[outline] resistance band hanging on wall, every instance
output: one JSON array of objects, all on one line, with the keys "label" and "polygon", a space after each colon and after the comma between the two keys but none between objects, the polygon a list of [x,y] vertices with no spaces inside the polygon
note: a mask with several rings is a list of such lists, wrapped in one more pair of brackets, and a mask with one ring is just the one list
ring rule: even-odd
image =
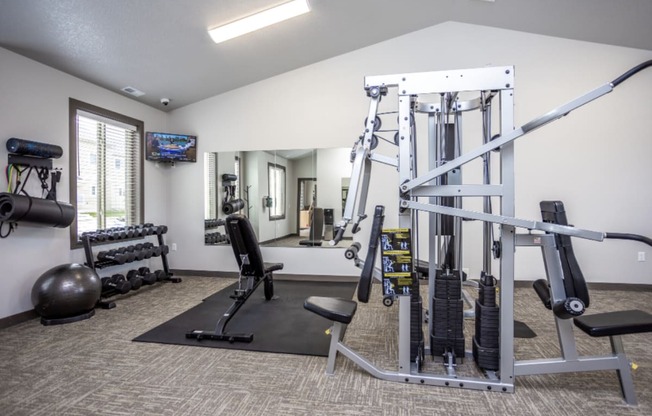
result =
[{"label": "resistance band hanging on wall", "polygon": [[[56,201],[56,184],[60,181],[61,171],[52,169],[52,158],[60,158],[64,152],[60,146],[15,138],[11,138],[5,143],[9,152],[6,173],[8,184],[8,192],[0,193],[0,238],[6,238],[16,227],[19,222],[63,228],[68,227],[75,218],[75,207],[67,203]],[[33,197],[26,192],[25,186],[33,171],[41,183],[42,197]],[[8,224],[8,230],[3,233],[4,223]],[[51,185],[47,180],[51,178]]]}]

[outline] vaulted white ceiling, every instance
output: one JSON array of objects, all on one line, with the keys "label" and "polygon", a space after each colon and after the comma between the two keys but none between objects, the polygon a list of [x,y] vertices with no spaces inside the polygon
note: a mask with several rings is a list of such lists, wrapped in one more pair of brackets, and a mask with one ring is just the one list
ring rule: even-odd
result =
[{"label": "vaulted white ceiling", "polygon": [[[214,44],[207,33],[208,29],[284,2],[278,0],[0,0],[0,46],[95,84],[120,93],[123,87],[130,86],[146,93],[134,99],[160,109],[171,110],[294,69],[446,21],[456,21],[586,41],[652,50],[652,0],[309,0],[313,12],[221,44]],[[164,108],[159,102],[164,96],[171,99],[170,105]],[[435,38],[431,53],[437,53]]]}]

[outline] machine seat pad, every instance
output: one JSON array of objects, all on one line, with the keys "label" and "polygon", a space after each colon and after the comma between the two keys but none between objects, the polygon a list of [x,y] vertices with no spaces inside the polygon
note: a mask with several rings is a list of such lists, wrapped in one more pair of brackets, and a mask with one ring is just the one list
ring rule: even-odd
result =
[{"label": "machine seat pad", "polygon": [[357,309],[357,303],[354,301],[340,298],[312,296],[306,299],[304,303],[304,308],[321,316],[327,319],[349,325]]},{"label": "machine seat pad", "polygon": [[585,315],[574,318],[575,325],[589,335],[593,337],[612,336],[648,332],[652,332],[652,315],[646,312],[639,310],[622,311],[602,313],[590,315]]},{"label": "machine seat pad", "polygon": [[264,267],[265,273],[269,273],[274,271],[281,270],[283,269],[284,265],[283,263],[264,263]]}]

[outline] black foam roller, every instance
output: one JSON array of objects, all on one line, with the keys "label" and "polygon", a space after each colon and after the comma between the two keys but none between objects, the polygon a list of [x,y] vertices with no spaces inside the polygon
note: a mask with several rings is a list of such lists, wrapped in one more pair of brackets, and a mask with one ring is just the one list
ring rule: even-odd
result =
[{"label": "black foam roller", "polygon": [[62,202],[8,193],[0,193],[0,221],[5,222],[26,222],[33,223],[60,228],[68,227],[73,221],[75,217],[75,209],[72,205]]},{"label": "black foam roller", "polygon": [[230,174],[226,173],[222,175],[222,180],[225,181],[236,181],[237,179],[237,175],[233,174]]},{"label": "black foam roller", "polygon": [[243,209],[245,205],[244,201],[241,199],[234,199],[234,200],[224,203],[222,210],[225,214],[229,215],[237,212]]},{"label": "black foam roller", "polygon": [[6,143],[7,150],[11,153],[22,155],[39,157],[42,158],[59,158],[63,155],[63,150],[60,146],[44,143],[20,139],[18,138],[9,138]]}]

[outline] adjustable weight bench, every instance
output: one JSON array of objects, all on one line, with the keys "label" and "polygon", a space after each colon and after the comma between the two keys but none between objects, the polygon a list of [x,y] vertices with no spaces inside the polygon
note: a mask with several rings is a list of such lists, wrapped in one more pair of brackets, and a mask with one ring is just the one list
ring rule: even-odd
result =
[{"label": "adjustable weight bench", "polygon": [[264,283],[264,295],[266,300],[271,300],[274,294],[273,285],[273,272],[284,268],[283,263],[264,263],[257,238],[249,221],[246,217],[240,214],[233,214],[227,217],[225,226],[234,252],[239,269],[238,287],[230,297],[235,300],[218,321],[214,331],[194,330],[186,333],[186,338],[204,339],[235,342],[251,342],[254,334],[234,334],[225,332],[228,323],[247,300],[256,290],[259,284]]}]

